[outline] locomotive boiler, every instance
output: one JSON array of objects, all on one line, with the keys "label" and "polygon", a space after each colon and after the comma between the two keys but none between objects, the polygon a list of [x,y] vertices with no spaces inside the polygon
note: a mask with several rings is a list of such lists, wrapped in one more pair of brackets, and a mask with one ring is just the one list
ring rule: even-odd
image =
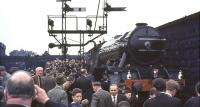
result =
[{"label": "locomotive boiler", "polygon": [[137,23],[135,29],[129,32],[127,32],[123,35],[121,36],[115,37],[115,42],[113,43],[106,42],[110,45],[103,46],[107,43],[103,42],[101,43],[89,51],[90,55],[90,70],[91,70],[96,73],[97,78],[102,78],[102,74],[111,74],[116,73],[121,76],[120,78],[124,80],[129,79],[122,76],[125,74],[125,75],[130,71],[132,76],[132,80],[135,80],[150,79],[158,77],[158,74],[154,75],[154,70],[159,70],[159,73],[160,77],[167,79],[169,78],[169,74],[166,68],[162,63],[162,59],[165,54],[166,48],[165,50],[166,39],[158,30],[150,26],[149,26],[145,23]]},{"label": "locomotive boiler", "polygon": [[144,23],[138,23],[136,28],[132,31],[126,33],[113,44],[110,45],[105,47],[101,48],[99,58],[100,63],[105,63],[107,59],[111,59],[115,60],[120,59],[119,67],[123,67],[125,63],[133,63],[143,65],[152,65],[158,62],[163,56],[165,52],[165,44],[166,38],[159,33],[155,28],[148,26]]}]

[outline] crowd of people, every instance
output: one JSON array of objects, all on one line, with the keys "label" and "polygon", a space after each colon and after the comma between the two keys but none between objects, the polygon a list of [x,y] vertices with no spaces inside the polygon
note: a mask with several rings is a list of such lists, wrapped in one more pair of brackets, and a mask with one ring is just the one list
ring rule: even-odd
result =
[{"label": "crowd of people", "polygon": [[49,61],[47,62],[45,67],[46,69],[45,68],[45,73],[50,74],[64,73],[67,77],[70,74],[74,74],[78,73],[78,70],[79,72],[81,68],[86,68],[89,66],[87,65],[85,60],[74,60],[76,59],[68,60],[69,59],[64,60],[56,59],[57,60]]},{"label": "crowd of people", "polygon": [[[62,61],[57,59],[53,61],[47,62],[45,68],[41,67],[36,67],[34,72],[20,70],[16,71],[12,74],[9,74],[6,70],[4,66],[0,66],[0,89],[1,107],[139,107],[135,102],[137,98],[134,94],[130,88],[124,87],[124,85],[113,83],[109,83],[106,78],[101,81],[96,81],[94,77],[87,69],[87,64],[83,61],[72,60],[68,60]],[[163,79],[158,77],[152,81],[152,87],[149,93],[149,98],[143,102],[143,107],[199,107],[200,101],[200,82],[198,82],[195,88],[197,95],[196,97],[191,97],[187,102],[183,102],[175,96],[178,91],[180,87],[179,83],[176,81],[171,79],[167,81]]]}]

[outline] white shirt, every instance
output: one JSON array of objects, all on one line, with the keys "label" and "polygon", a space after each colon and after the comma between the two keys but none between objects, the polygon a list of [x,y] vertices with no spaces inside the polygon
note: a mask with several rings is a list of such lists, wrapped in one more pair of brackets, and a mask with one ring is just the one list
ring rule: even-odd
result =
[{"label": "white shirt", "polygon": [[112,94],[111,99],[112,97],[112,102],[116,104],[117,100],[117,95],[113,96]]},{"label": "white shirt", "polygon": [[165,92],[165,94],[170,95],[168,96],[173,97],[172,94],[168,93],[170,92]]}]

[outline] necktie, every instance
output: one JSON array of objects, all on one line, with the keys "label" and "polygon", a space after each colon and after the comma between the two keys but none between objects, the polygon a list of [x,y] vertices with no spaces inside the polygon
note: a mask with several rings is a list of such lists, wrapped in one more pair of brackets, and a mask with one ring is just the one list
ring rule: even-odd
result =
[{"label": "necktie", "polygon": [[116,99],[115,98],[117,97],[113,96],[113,102],[115,106],[116,104]]}]

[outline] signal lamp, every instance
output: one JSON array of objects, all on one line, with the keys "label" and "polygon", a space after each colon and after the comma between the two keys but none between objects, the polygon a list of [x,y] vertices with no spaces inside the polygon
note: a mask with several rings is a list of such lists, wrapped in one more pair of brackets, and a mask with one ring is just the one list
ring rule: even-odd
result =
[{"label": "signal lamp", "polygon": [[53,43],[49,43],[48,47],[49,45],[49,48],[54,48],[55,46],[55,44]]},{"label": "signal lamp", "polygon": [[92,21],[89,19],[86,20],[87,26],[89,26],[91,29],[92,25]]}]

